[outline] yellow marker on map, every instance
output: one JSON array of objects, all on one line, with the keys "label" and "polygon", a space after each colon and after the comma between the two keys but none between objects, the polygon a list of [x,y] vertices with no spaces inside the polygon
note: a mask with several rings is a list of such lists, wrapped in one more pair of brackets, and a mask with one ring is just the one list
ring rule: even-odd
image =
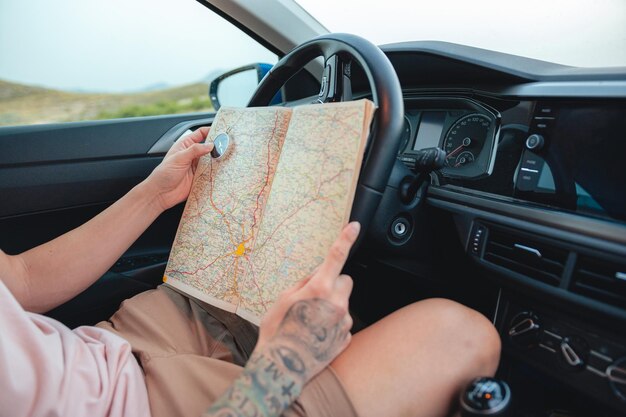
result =
[{"label": "yellow marker on map", "polygon": [[235,256],[239,257],[243,255],[245,252],[245,247],[244,243],[240,243],[234,253],[235,255]]},{"label": "yellow marker on map", "polygon": [[166,283],[167,281],[167,276],[163,276],[163,282]]}]

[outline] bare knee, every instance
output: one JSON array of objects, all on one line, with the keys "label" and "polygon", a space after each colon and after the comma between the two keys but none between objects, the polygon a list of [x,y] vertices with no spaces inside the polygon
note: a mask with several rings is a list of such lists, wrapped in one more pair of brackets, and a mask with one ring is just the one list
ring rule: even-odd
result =
[{"label": "bare knee", "polygon": [[[461,391],[469,381],[478,376],[487,376],[495,372],[499,359],[500,343],[498,335],[491,323],[479,313],[452,301],[441,299],[430,299],[413,304],[397,311],[355,335],[350,346],[333,362],[332,366],[346,386],[347,391],[360,414],[371,416],[388,415],[438,415],[455,409]],[[391,375],[395,383],[388,383]]]},{"label": "bare knee", "polygon": [[501,343],[500,338],[495,328],[487,318],[476,311],[451,300],[439,298],[433,298],[416,303],[404,308],[402,312],[421,322],[425,320],[429,330],[428,335],[434,338],[439,348],[449,356],[451,362],[459,366],[461,373],[474,374],[469,377],[491,375],[495,373],[499,362]]}]

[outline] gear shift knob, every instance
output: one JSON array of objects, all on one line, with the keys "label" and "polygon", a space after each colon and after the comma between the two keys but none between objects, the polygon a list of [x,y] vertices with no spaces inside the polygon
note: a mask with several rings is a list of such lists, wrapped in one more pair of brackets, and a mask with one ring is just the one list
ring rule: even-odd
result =
[{"label": "gear shift knob", "polygon": [[461,414],[463,417],[486,416],[492,416],[503,417],[509,415],[509,408],[511,400],[511,394],[510,389],[507,383],[499,379],[488,377],[481,377],[473,380],[461,394]]}]

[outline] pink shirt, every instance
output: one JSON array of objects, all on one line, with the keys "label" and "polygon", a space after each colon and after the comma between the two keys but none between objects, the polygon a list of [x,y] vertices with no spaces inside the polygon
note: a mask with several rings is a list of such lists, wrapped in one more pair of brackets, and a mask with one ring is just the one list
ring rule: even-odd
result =
[{"label": "pink shirt", "polygon": [[131,347],[127,341],[103,329],[85,326],[72,330],[55,320],[41,315],[25,312],[0,279],[0,417],[45,416],[95,417],[100,416],[150,416],[148,398],[143,373],[131,352]]}]

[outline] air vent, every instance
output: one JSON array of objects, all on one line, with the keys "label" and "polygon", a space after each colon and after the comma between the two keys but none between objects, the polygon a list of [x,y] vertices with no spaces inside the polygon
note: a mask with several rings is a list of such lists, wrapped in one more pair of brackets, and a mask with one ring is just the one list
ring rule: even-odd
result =
[{"label": "air vent", "polygon": [[524,237],[514,232],[495,229],[490,229],[483,258],[486,261],[551,285],[558,286],[561,280],[569,251],[535,239]]},{"label": "air vent", "polygon": [[586,256],[580,256],[576,265],[573,276],[572,291],[581,294],[606,302],[622,307],[626,306],[626,264],[613,262],[597,258]]}]

